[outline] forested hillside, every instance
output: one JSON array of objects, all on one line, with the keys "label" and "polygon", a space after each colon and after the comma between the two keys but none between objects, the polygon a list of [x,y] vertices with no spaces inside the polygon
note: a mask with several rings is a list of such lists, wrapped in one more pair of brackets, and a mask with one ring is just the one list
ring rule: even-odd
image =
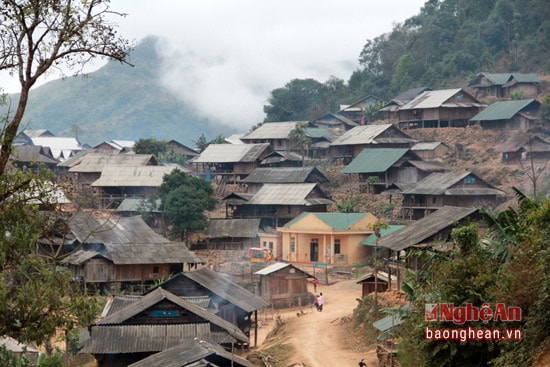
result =
[{"label": "forested hillside", "polygon": [[428,0],[420,13],[395,26],[392,31],[367,41],[359,55],[360,68],[353,73],[347,82],[331,78],[326,83],[313,80],[293,80],[284,86],[273,91],[268,105],[264,106],[268,121],[300,120],[313,119],[328,111],[336,112],[340,103],[352,103],[365,96],[372,95],[387,101],[405,90],[415,87],[428,87],[434,89],[464,87],[478,72],[516,72],[548,74],[550,67],[550,7],[546,0]]}]

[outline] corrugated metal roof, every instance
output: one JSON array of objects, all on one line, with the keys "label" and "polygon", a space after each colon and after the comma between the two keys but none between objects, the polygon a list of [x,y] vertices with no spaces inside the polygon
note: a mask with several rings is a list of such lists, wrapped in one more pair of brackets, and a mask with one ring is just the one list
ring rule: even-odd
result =
[{"label": "corrugated metal roof", "polygon": [[[545,140],[538,136],[520,135],[513,135],[503,143],[500,144],[495,147],[495,151],[500,152],[517,152],[520,150],[524,149],[527,151],[550,151],[550,142],[546,142]],[[531,144],[529,141],[531,138]]]},{"label": "corrugated metal roof", "polygon": [[[372,323],[373,326],[377,329],[382,332],[384,332],[390,329],[403,323],[404,319],[403,318],[400,314],[395,314],[397,315],[391,315],[383,318]],[[407,305],[400,308],[400,309],[404,311],[408,310],[411,306]]]},{"label": "corrugated metal roof", "polygon": [[194,159],[193,163],[236,163],[240,162],[244,163],[249,162],[254,162],[260,159],[263,153],[271,147],[268,143],[264,143],[260,144],[210,144],[198,157]]},{"label": "corrugated metal roof", "polygon": [[318,184],[314,183],[301,183],[299,184],[264,184],[256,194],[249,200],[247,204],[256,205],[305,205],[307,198]]},{"label": "corrugated metal roof", "polygon": [[378,245],[398,251],[417,245],[444,229],[477,212],[476,208],[457,207],[445,206],[431,214],[408,225],[404,228],[394,232],[380,239]]},{"label": "corrugated metal roof", "polygon": [[147,199],[133,198],[125,198],[117,208],[115,212],[137,212],[142,210],[147,212],[160,213],[160,209],[161,201],[162,200],[158,199],[155,202],[155,207],[151,210],[149,206],[150,204]]},{"label": "corrugated metal roof", "polygon": [[178,167],[172,166],[146,166],[142,165],[138,166],[118,165],[105,165],[102,170],[100,178],[92,183],[91,186],[96,187],[160,187],[163,182],[164,176],[173,172]]},{"label": "corrugated metal roof", "polygon": [[446,167],[443,163],[436,161],[421,161],[411,160],[407,162],[407,163],[417,168],[422,171],[433,172],[442,172],[446,171]]},{"label": "corrugated metal roof", "polygon": [[208,223],[207,236],[210,238],[254,238],[258,236],[260,224],[260,219],[211,219]]},{"label": "corrugated metal roof", "polygon": [[215,343],[228,343],[237,341],[232,336],[234,329],[231,333],[225,332],[210,332],[211,325],[208,321],[203,323],[179,324],[156,324],[134,325],[104,325],[92,327],[89,336],[81,335],[81,344],[82,348],[79,353],[102,354],[116,354],[149,352],[158,352],[179,345],[188,343],[197,338],[205,339]]},{"label": "corrugated metal roof", "polygon": [[244,141],[249,140],[274,139],[287,139],[291,131],[295,129],[298,124],[302,123],[307,125],[309,121],[288,121],[284,122],[267,122],[263,124],[256,129],[240,138]]},{"label": "corrugated metal roof", "polygon": [[422,143],[418,143],[412,146],[411,149],[411,150],[416,151],[429,150],[433,150],[437,148],[438,146],[442,145],[446,145],[445,143],[441,142],[426,142]]},{"label": "corrugated metal roof", "polygon": [[96,325],[105,325],[120,324],[157,304],[162,301],[167,300],[185,309],[211,323],[225,330],[236,337],[239,340],[248,342],[248,339],[244,333],[233,324],[225,320],[211,312],[169,292],[161,288],[156,289],[145,295],[140,299],[113,313],[100,320]]},{"label": "corrugated metal roof", "polygon": [[308,129],[307,127],[305,132],[308,137],[313,138],[321,138],[323,137],[332,135],[330,131],[326,129],[322,128],[313,128],[309,127]]},{"label": "corrugated metal roof", "polygon": [[462,89],[459,88],[455,89],[451,89],[430,91],[426,91],[422,93],[412,100],[401,107],[400,110],[419,109],[439,108],[443,104],[457,94],[465,92]]},{"label": "corrugated metal roof", "polygon": [[247,312],[251,312],[267,307],[271,304],[259,296],[252,293],[246,289],[226,279],[218,273],[207,268],[204,268],[193,271],[181,273],[177,275],[186,277],[235,305]]},{"label": "corrugated metal roof", "polygon": [[256,365],[237,355],[232,354],[219,345],[207,342],[203,340],[193,340],[192,342],[184,343],[155,354],[130,365],[127,367],[148,367],[152,366],[167,367],[212,367],[230,365],[237,367],[255,367]]},{"label": "corrugated metal roof", "polygon": [[67,258],[66,262],[78,264],[94,256],[101,255],[116,264],[196,263],[206,263],[192,252],[191,253],[183,242],[172,242],[153,231],[143,220],[140,216],[124,217],[113,215],[104,218],[95,216],[93,212],[78,212],[68,221],[71,231],[83,246],[83,247]]},{"label": "corrugated metal roof", "polygon": [[505,192],[494,188],[454,188],[445,190],[444,195],[463,196],[471,196],[496,195],[501,196],[505,195]]},{"label": "corrugated metal roof", "polygon": [[[380,232],[381,238],[392,233],[405,227],[405,225],[388,225],[388,228],[384,228],[380,229]],[[374,246],[376,245],[376,241],[377,237],[374,233],[365,238],[364,240],[360,242],[361,245]]]},{"label": "corrugated metal roof", "polygon": [[167,243],[169,241],[152,230],[143,220],[140,216],[123,217],[116,215],[99,216],[90,211],[79,211],[72,216],[69,220],[69,227],[80,243],[90,243],[149,244]]},{"label": "corrugated metal roof", "polygon": [[412,186],[403,191],[403,194],[437,195],[441,195],[450,187],[471,174],[471,172],[435,172],[417,182]]},{"label": "corrugated metal roof", "polygon": [[286,262],[276,262],[278,263],[271,264],[255,272],[254,274],[259,275],[269,275],[273,273],[275,273],[285,268],[289,267],[293,268],[300,273],[302,273],[308,277],[312,278],[316,278],[313,275],[303,270],[296,267],[290,263]]},{"label": "corrugated metal roof", "polygon": [[13,146],[10,158],[16,161],[26,163],[40,163],[56,165],[60,162],[45,153],[42,146],[35,146],[25,145],[23,146]]},{"label": "corrugated metal roof", "polygon": [[355,173],[374,173],[385,172],[410,150],[407,148],[374,148],[372,149],[365,149],[348,165],[340,173],[350,174]]},{"label": "corrugated metal roof", "polygon": [[302,183],[307,182],[311,175],[315,175],[319,182],[327,182],[328,180],[316,167],[286,167],[284,168],[257,168],[247,177],[242,181],[249,183]]},{"label": "corrugated metal roof", "polygon": [[69,170],[70,172],[87,173],[97,173],[102,172],[104,166],[108,165],[131,166],[138,166],[153,165],[157,163],[153,155],[147,154],[124,154],[102,153],[95,152],[86,154],[81,158],[77,165],[72,166]]},{"label": "corrugated metal roof", "polygon": [[386,130],[393,126],[390,124],[381,124],[379,125],[367,125],[357,126],[348,131],[331,143],[331,145],[346,145],[369,144],[376,144],[375,139]]},{"label": "corrugated metal roof", "polygon": [[511,119],[515,115],[534,102],[541,104],[533,99],[528,99],[526,100],[517,100],[496,102],[488,106],[487,108],[480,112],[470,119],[470,121],[483,121],[506,120]]}]

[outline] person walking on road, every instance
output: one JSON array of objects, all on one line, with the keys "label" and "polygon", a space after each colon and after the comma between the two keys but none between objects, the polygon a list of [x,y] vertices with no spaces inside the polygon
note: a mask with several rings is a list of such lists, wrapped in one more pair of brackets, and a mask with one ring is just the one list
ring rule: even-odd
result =
[{"label": "person walking on road", "polygon": [[318,311],[321,312],[322,312],[324,303],[324,297],[322,291],[317,298]]}]

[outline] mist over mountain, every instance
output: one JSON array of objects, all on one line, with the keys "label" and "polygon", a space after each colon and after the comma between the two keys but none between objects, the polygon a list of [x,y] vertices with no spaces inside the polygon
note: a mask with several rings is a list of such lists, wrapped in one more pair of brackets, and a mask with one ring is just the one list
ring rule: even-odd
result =
[{"label": "mist over mountain", "polygon": [[[131,52],[130,61],[134,67],[111,61],[101,68],[85,76],[69,77],[49,82],[31,91],[29,101],[20,130],[29,129],[47,129],[58,136],[76,136],[81,143],[87,143],[93,146],[103,141],[116,139],[137,140],[141,138],[174,139],[191,147],[195,147],[195,142],[203,132],[208,140],[220,134],[227,136],[235,132],[234,128],[224,125],[223,121],[216,121],[195,110],[172,91],[162,84],[161,69],[163,64],[156,47],[158,39],[154,37],[147,37]],[[12,104],[16,103],[18,95],[12,95]]]}]

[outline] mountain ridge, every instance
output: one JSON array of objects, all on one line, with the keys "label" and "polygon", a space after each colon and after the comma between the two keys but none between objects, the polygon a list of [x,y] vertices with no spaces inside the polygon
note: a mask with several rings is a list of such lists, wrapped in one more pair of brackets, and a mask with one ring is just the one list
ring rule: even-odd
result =
[{"label": "mountain ridge", "polygon": [[[162,61],[156,49],[158,38],[151,36],[145,38],[130,54],[132,67],[111,61],[99,69],[86,75],[54,80],[32,90],[20,129],[47,129],[59,136],[75,136],[82,142],[94,146],[104,141],[116,139],[134,140],[153,137],[157,139],[168,140],[173,139],[191,147],[195,146],[195,142],[203,133],[209,139],[221,134],[226,136],[236,132],[230,126],[224,126],[222,122],[202,117],[188,105],[162,84],[160,77],[160,69]],[[12,105],[17,102],[18,94],[12,94]]]}]

